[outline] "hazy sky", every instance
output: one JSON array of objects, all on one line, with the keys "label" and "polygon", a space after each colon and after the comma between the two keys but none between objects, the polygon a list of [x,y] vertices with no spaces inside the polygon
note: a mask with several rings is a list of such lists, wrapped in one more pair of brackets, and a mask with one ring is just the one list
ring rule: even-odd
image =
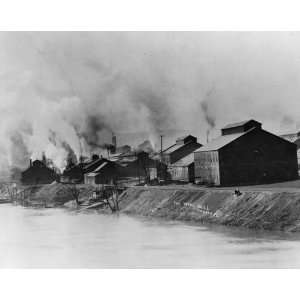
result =
[{"label": "hazy sky", "polygon": [[153,144],[158,144],[158,137],[161,132],[166,136],[166,144],[177,135],[189,132],[198,136],[200,142],[205,143],[207,129],[211,130],[211,137],[218,135],[219,129],[227,123],[253,118],[263,123],[263,128],[278,133],[298,130],[300,126],[300,33],[210,32],[114,32],[31,33],[27,32],[15,33],[0,33],[0,98],[0,166],[3,170],[8,165],[28,165],[28,158],[40,157],[42,150],[62,168],[69,147],[77,154],[90,152],[92,144],[109,143],[112,130],[116,133],[119,142],[138,144],[149,138]]}]

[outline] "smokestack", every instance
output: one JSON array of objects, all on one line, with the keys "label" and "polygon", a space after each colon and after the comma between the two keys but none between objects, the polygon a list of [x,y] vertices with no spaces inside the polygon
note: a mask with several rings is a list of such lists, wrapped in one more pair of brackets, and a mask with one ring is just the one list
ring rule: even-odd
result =
[{"label": "smokestack", "polygon": [[114,133],[112,133],[112,143],[115,148],[117,147],[117,143],[116,136],[115,137]]},{"label": "smokestack", "polygon": [[112,142],[113,148],[111,152],[111,153],[115,153],[117,148],[117,143],[116,134],[115,136],[113,132],[112,135]]},{"label": "smokestack", "polygon": [[32,159],[30,159],[30,167],[32,167]]},{"label": "smokestack", "polygon": [[208,144],[209,140],[209,130],[207,130],[206,134],[207,140],[206,138]]}]

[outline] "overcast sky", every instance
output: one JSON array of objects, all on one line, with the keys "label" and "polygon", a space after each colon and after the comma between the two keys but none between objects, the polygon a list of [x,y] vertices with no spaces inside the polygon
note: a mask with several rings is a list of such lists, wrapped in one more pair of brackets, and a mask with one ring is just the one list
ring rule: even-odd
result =
[{"label": "overcast sky", "polygon": [[192,32],[166,32],[76,33],[23,33],[0,33],[0,118],[0,166],[16,164],[22,166],[28,157],[39,157],[43,150],[61,167],[70,146],[77,155],[81,152],[89,152],[91,143],[103,144],[110,141],[111,131],[116,132],[119,142],[138,144],[149,138],[154,145],[158,144],[160,132],[166,135],[166,143],[176,136],[189,132],[196,135],[204,144],[208,128],[212,137],[217,136],[221,127],[228,123],[253,118],[263,123],[264,128],[276,133],[295,131],[300,128],[300,33]]}]

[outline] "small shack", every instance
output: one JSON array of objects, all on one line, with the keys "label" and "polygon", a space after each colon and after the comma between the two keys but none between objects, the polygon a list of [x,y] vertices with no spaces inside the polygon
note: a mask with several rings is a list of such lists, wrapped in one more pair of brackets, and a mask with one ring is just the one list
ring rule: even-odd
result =
[{"label": "small shack", "polygon": [[84,177],[84,183],[87,184],[93,185],[104,184],[113,184],[116,182],[117,178],[117,171],[116,164],[112,162],[107,160],[103,160],[101,164],[91,172],[85,174]]},{"label": "small shack", "polygon": [[35,161],[30,160],[30,164],[28,168],[26,170],[21,173],[21,180],[22,184],[27,185],[48,184],[49,184],[58,179],[56,172],[52,169],[46,166],[45,163],[39,160],[35,160]]}]

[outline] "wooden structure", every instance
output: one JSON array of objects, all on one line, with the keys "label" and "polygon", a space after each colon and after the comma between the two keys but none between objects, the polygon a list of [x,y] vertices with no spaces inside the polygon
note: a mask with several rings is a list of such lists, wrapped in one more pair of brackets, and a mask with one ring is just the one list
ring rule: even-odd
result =
[{"label": "wooden structure", "polygon": [[297,145],[288,141],[262,129],[260,123],[254,120],[250,120],[244,122],[228,125],[222,129],[222,135],[218,138],[212,141],[195,152],[195,178],[199,182],[215,185],[235,185],[256,184],[297,179],[298,175],[297,158]]},{"label": "wooden structure", "polygon": [[183,158],[168,166],[168,171],[173,181],[192,182],[194,182],[195,177],[194,166],[194,153],[191,153]]},{"label": "wooden structure", "polygon": [[153,169],[157,167],[157,162],[149,157],[149,154],[143,151],[136,153],[132,153],[128,154],[115,156],[110,159],[117,164],[117,169],[116,169],[119,179],[130,178],[136,178],[140,181],[148,181],[150,178],[150,172],[153,177],[154,171]]},{"label": "wooden structure", "polygon": [[84,183],[87,184],[93,185],[106,184],[114,184],[117,179],[117,171],[116,164],[112,162],[105,159],[106,160],[103,160],[101,164],[91,172],[84,174]]},{"label": "wooden structure", "polygon": [[197,142],[197,138],[191,135],[187,135],[176,139],[176,143],[166,149],[162,153],[162,161],[166,164],[167,168],[167,177],[166,179],[174,181],[190,182],[194,182],[194,156],[193,152],[198,149],[203,145]]},{"label": "wooden structure", "polygon": [[191,135],[186,135],[188,136],[181,137],[176,140],[176,143],[166,149],[162,151],[162,161],[167,165],[173,164],[177,161],[181,159],[190,154],[202,146],[201,144],[197,142],[197,138]]}]

